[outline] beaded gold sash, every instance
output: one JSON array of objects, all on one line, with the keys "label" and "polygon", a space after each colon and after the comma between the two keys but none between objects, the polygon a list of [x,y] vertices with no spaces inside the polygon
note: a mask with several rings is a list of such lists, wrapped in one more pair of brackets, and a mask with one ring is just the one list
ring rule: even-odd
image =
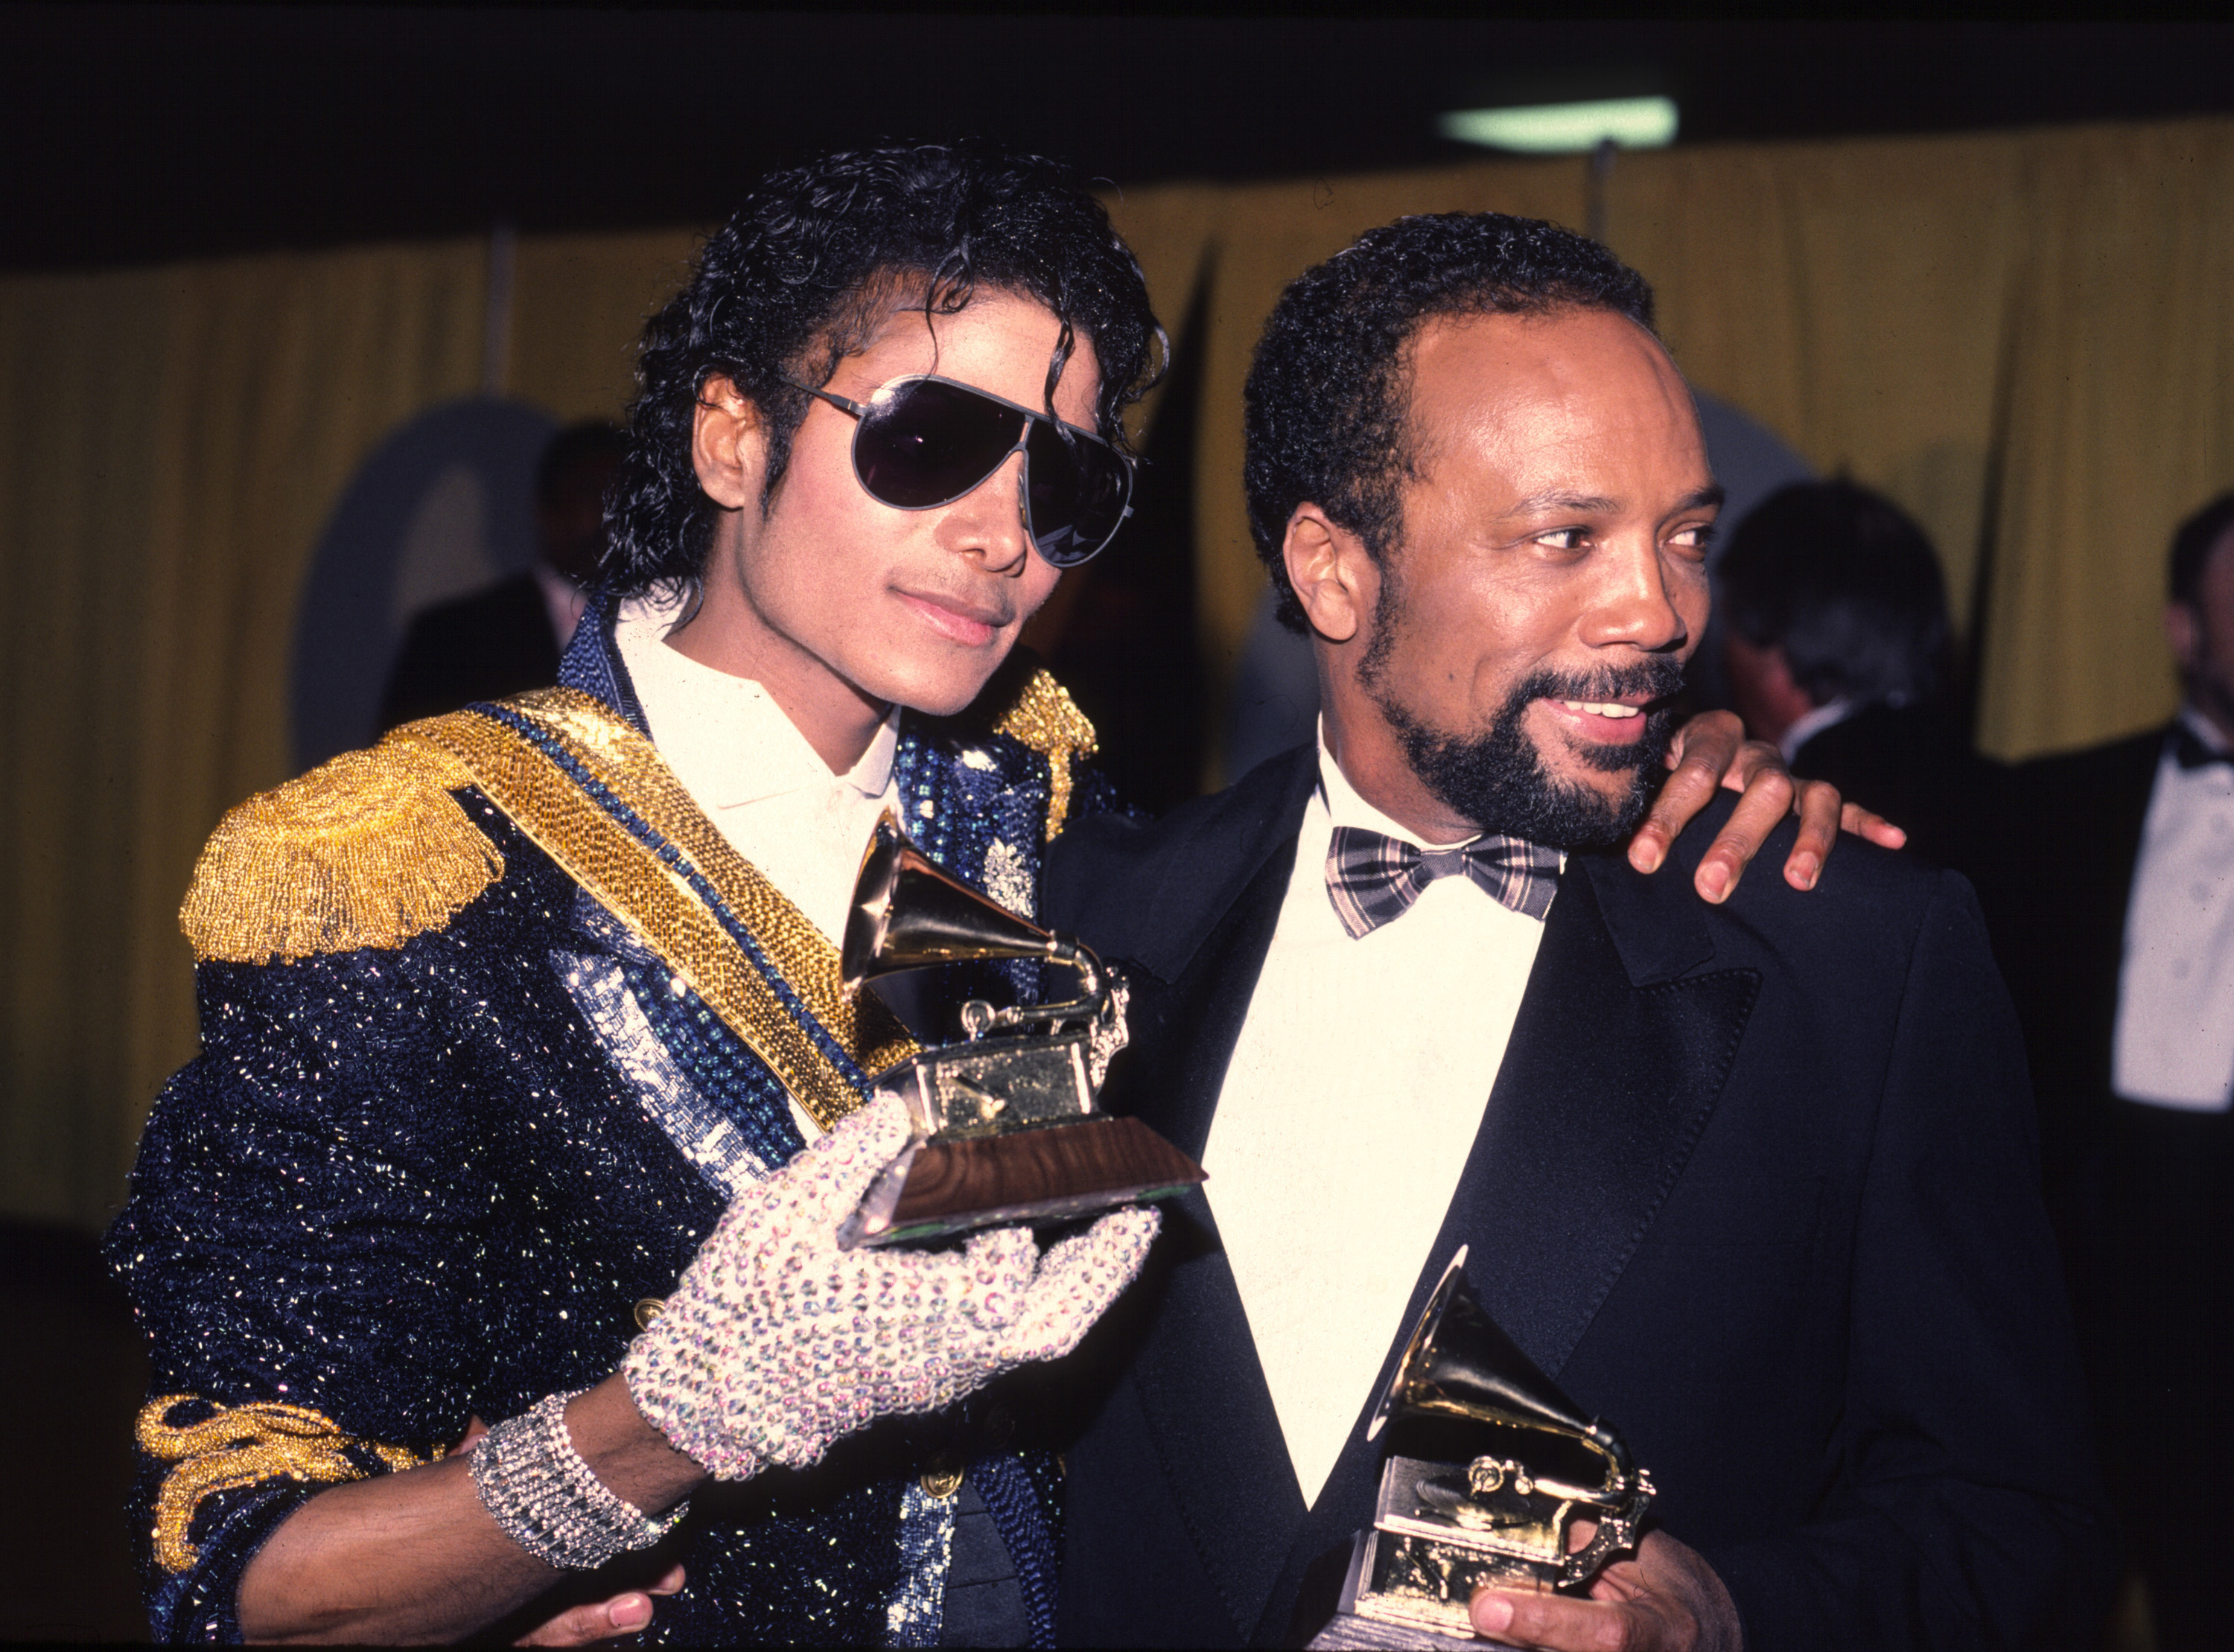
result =
[{"label": "beaded gold sash", "polygon": [[553,689],[406,727],[390,740],[423,741],[455,757],[481,792],[600,904],[630,926],[755,1053],[824,1129],[861,1105],[861,1079],[915,1053],[917,1044],[878,1000],[844,990],[837,948],[754,867],[736,852],[692,802],[650,741],[602,702],[574,689]]}]

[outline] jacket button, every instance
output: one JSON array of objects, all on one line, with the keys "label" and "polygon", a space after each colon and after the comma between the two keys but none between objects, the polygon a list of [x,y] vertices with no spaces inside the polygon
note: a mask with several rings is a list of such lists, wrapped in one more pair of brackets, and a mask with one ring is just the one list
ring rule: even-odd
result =
[{"label": "jacket button", "polygon": [[667,1305],[663,1299],[647,1297],[636,1302],[632,1314],[639,1329],[648,1329],[663,1315]]},{"label": "jacket button", "polygon": [[959,1454],[953,1450],[940,1450],[931,1457],[920,1479],[920,1485],[924,1493],[934,1499],[943,1500],[951,1498],[958,1490],[965,1475]]}]

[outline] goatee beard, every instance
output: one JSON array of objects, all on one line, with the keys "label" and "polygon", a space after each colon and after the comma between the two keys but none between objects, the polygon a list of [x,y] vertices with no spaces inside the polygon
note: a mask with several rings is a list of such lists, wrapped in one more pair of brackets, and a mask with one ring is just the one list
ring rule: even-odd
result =
[{"label": "goatee beard", "polygon": [[[1682,685],[1682,667],[1670,656],[1584,676],[1541,670],[1519,683],[1484,733],[1470,735],[1432,728],[1415,719],[1376,682],[1368,687],[1399,739],[1413,772],[1440,803],[1487,833],[1511,836],[1568,852],[1610,849],[1628,836],[1643,818],[1656,789],[1654,780],[1672,738],[1676,713],[1669,702]],[[1613,798],[1584,784],[1560,780],[1549,773],[1524,726],[1526,709],[1537,699],[1605,702],[1642,694],[1658,702],[1642,713],[1646,726],[1633,742],[1581,746],[1578,754],[1586,765],[1606,774],[1631,773],[1628,789]]]}]

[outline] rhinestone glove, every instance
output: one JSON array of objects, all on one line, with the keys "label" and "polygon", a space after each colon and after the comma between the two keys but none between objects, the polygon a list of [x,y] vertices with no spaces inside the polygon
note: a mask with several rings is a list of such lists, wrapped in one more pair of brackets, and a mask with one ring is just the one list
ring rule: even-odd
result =
[{"label": "rhinestone glove", "polygon": [[877,1174],[910,1138],[905,1105],[887,1097],[848,1118],[766,1182],[737,1198],[690,1265],[660,1317],[632,1343],[621,1368],[638,1411],[674,1445],[721,1479],[744,1479],[770,1462],[804,1468],[838,1439],[884,1414],[936,1411],[1019,1364],[1066,1355],[1137,1273],[1160,1223],[1153,1209],[1120,1210],[1042,1254],[1029,1227],[979,1232],[961,1252],[838,1248],[834,1233]]}]

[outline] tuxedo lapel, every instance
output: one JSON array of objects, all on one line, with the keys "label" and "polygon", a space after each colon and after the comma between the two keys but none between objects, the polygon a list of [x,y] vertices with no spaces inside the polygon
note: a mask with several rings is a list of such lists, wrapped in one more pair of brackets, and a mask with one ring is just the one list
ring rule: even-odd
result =
[{"label": "tuxedo lapel", "polygon": [[1712,956],[1695,894],[1676,871],[1649,880],[1613,860],[1573,862],[1562,884],[1482,1127],[1429,1273],[1460,1243],[1470,1245],[1468,1273],[1486,1309],[1542,1369],[1557,1377],[1687,1163],[1726,1082],[1760,983],[1757,973],[1741,969],[1676,977],[1682,964]]}]

